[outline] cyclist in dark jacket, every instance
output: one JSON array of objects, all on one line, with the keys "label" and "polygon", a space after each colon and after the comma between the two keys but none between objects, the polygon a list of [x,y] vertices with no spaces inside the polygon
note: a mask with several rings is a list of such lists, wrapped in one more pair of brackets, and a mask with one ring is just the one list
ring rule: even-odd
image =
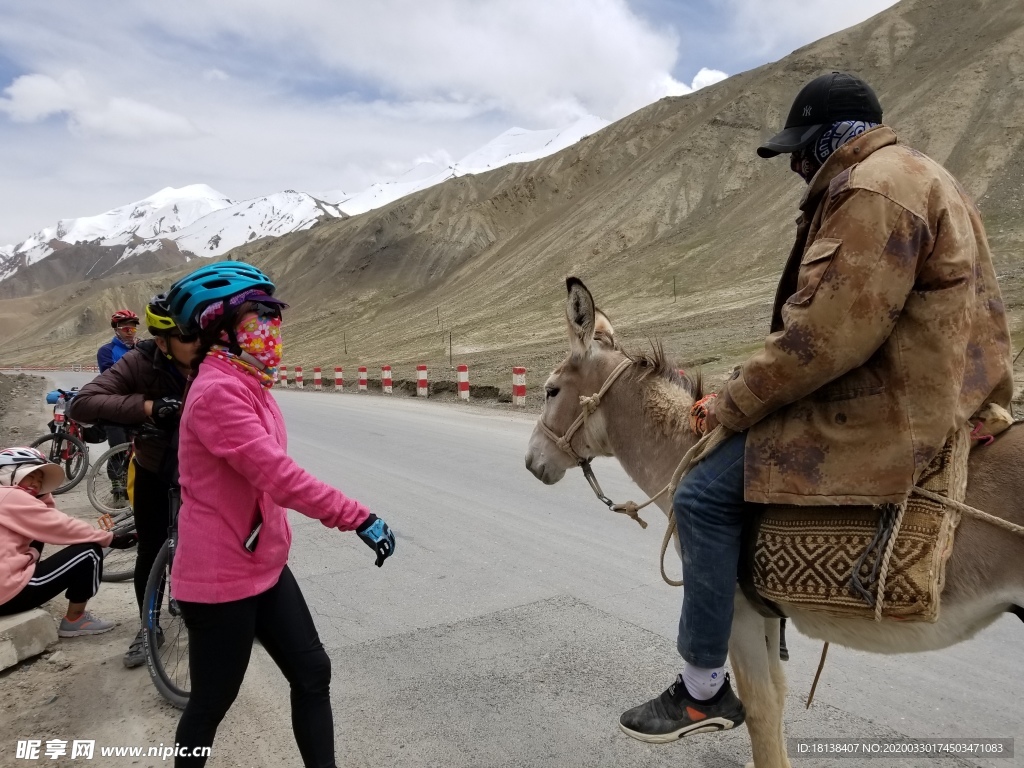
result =
[{"label": "cyclist in dark jacket", "polygon": [[[198,337],[182,337],[169,315],[163,295],[154,298],[146,309],[146,322],[153,339],[141,342],[110,368],[81,389],[68,410],[72,418],[88,422],[103,421],[126,425],[154,424],[161,432],[154,434],[147,431],[136,437],[134,458],[129,469],[138,542],[134,581],[141,616],[147,581],[155,559],[167,536],[169,523],[168,491],[176,469],[176,449],[170,447],[176,432],[185,381],[198,348]],[[145,664],[141,628],[123,658],[124,665],[130,668]]]}]

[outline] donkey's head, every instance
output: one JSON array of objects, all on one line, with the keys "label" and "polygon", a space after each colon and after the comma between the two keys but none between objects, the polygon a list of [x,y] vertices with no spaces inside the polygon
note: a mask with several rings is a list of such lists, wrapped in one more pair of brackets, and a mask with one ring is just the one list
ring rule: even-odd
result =
[{"label": "donkey's head", "polygon": [[566,314],[570,353],[545,381],[545,400],[540,419],[531,437],[526,458],[526,467],[539,479],[549,485],[561,480],[567,469],[575,467],[580,460],[600,455],[609,456],[613,454],[607,443],[601,410],[594,410],[561,447],[555,439],[564,437],[583,412],[581,397],[590,397],[599,391],[618,364],[628,360],[616,344],[612,327],[607,317],[597,308],[590,292],[579,278],[569,277],[566,281],[567,291]]}]

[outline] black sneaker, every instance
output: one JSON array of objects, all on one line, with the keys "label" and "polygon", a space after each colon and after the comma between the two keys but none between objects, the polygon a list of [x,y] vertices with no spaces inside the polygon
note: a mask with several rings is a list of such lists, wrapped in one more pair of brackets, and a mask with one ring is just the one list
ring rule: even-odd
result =
[{"label": "black sneaker", "polygon": [[680,675],[672,685],[658,697],[625,712],[620,718],[620,729],[629,736],[648,743],[668,743],[693,734],[731,729],[742,724],[745,719],[745,709],[731,688],[728,673],[721,688],[712,699],[705,701],[694,700],[688,693]]}]

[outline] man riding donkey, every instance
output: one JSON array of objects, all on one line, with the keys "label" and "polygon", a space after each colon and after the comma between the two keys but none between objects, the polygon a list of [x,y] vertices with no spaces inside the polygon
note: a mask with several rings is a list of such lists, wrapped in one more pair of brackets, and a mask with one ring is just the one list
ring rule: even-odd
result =
[{"label": "man riding donkey", "polygon": [[665,742],[701,731],[731,728],[744,722],[745,711],[724,673],[744,525],[751,513],[748,503],[811,506],[900,504],[948,439],[985,405],[1009,406],[1013,386],[1007,321],[980,213],[958,182],[934,160],[899,143],[893,129],[881,124],[883,111],[871,86],[849,74],[835,72],[813,79],[797,94],[784,129],[757,150],[761,158],[789,154],[791,168],[809,185],[801,201],[796,241],[781,277],[766,345],[735,371],[716,396],[696,402],[691,418],[696,430],[706,433],[720,424],[735,432],[682,479],[673,501],[682,550],[685,587],[677,647],[686,663],[682,673],[663,694],[621,715],[621,730],[642,741]]}]

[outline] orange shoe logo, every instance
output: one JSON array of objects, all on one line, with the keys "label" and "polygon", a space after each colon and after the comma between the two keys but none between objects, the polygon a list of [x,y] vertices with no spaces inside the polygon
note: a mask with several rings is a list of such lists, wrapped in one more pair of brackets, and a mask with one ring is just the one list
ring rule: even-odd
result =
[{"label": "orange shoe logo", "polygon": [[686,711],[690,718],[694,721],[700,721],[706,719],[707,715],[704,713],[692,707],[686,706]]}]

